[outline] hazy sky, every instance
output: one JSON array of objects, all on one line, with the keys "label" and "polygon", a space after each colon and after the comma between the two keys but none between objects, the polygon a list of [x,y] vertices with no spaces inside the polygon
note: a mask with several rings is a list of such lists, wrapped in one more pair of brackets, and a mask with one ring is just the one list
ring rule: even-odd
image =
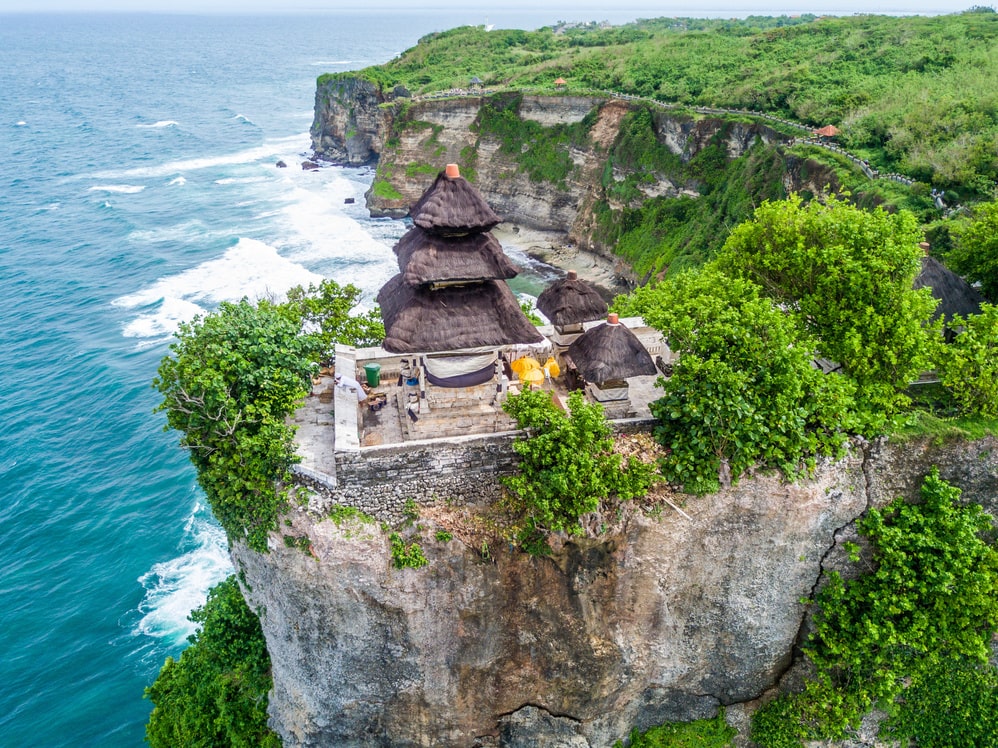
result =
[{"label": "hazy sky", "polygon": [[796,0],[688,0],[684,2],[654,2],[650,0],[549,0],[539,3],[535,0],[514,0],[496,3],[461,0],[425,0],[421,2],[405,2],[401,0],[282,0],[0,0],[0,12],[97,11],[117,11],[197,13],[323,12],[349,10],[369,11],[383,9],[408,10],[459,8],[464,11],[479,9],[483,15],[505,11],[527,11],[550,14],[552,18],[584,15],[595,18],[601,11],[612,12],[615,17],[632,10],[634,17],[720,15],[769,14],[814,12],[846,15],[858,12],[891,13],[945,13],[959,11],[976,4],[991,4],[985,0]]}]

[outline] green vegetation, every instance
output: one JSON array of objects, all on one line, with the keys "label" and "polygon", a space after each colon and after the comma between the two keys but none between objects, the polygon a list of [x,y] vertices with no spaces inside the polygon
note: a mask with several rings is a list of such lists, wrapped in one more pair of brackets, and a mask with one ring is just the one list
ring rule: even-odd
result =
[{"label": "green vegetation", "polygon": [[435,539],[439,542],[446,543],[453,539],[453,534],[447,531],[442,530],[438,530],[435,534]]},{"label": "green vegetation", "polygon": [[[728,748],[733,745],[732,740],[736,734],[735,730],[726,724],[723,707],[714,719],[703,719],[685,723],[673,722],[652,728],[643,733],[634,729],[629,738],[628,748]],[[623,748],[622,741],[617,741],[613,748]]]},{"label": "green vegetation", "polygon": [[357,522],[361,524],[376,524],[377,520],[355,507],[336,504],[330,510],[329,518],[339,527],[346,522]]},{"label": "green vegetation", "polygon": [[428,564],[421,547],[417,542],[406,543],[402,536],[396,532],[392,532],[389,537],[393,566],[398,569],[407,568],[419,568]]},{"label": "green vegetation", "polygon": [[245,603],[234,575],[210,590],[206,604],[192,613],[190,619],[199,626],[179,660],[167,659],[156,680],[144,693],[154,704],[146,729],[146,740],[154,748],[174,748],[178,746],[208,746],[222,748],[280,748],[280,738],[267,727],[267,694],[271,687],[270,662],[259,621]]},{"label": "green vegetation", "polygon": [[852,383],[846,377],[825,375],[811,366],[813,345],[796,328],[792,320],[750,280],[724,275],[713,266],[681,274],[653,287],[642,288],[616,305],[623,314],[639,314],[666,337],[671,349],[679,355],[671,377],[661,382],[666,395],[652,404],[652,412],[658,420],[654,437],[669,450],[662,463],[663,476],[693,493],[717,490],[719,475],[733,481],[754,464],[781,468],[792,476],[820,455],[838,455],[855,420],[850,414],[853,408]]},{"label": "green vegetation", "polygon": [[168,355],[162,361],[153,384],[165,398],[157,410],[167,411],[167,427],[181,431],[181,445],[187,448],[214,514],[231,539],[242,538],[256,551],[266,552],[268,532],[277,529],[277,517],[289,499],[283,485],[295,460],[292,428],[287,421],[309,389],[316,361],[328,359],[330,339],[353,342],[375,336],[380,323],[371,316],[353,319],[348,315],[359,296],[359,289],[326,281],[319,287],[291,290],[288,303],[277,304],[264,300],[255,305],[245,301],[221,304],[217,311],[181,325]]},{"label": "green vegetation", "polygon": [[373,194],[378,197],[389,200],[398,200],[403,198],[402,194],[397,191],[387,179],[376,179],[373,183],[371,189]]},{"label": "green vegetation", "polygon": [[960,200],[988,197],[998,174],[994,153],[998,135],[998,94],[992,82],[998,78],[998,15],[986,8],[951,15],[898,17],[879,16],[775,18],[751,17],[743,20],[653,19],[614,28],[585,26],[528,32],[515,30],[485,32],[482,27],[465,27],[426,36],[416,46],[389,63],[355,73],[320,77],[319,85],[357,74],[387,91],[399,83],[416,93],[467,87],[471,76],[481,77],[487,87],[530,88],[539,92],[558,93],[553,81],[560,75],[568,80],[567,93],[611,90],[685,105],[737,108],[782,115],[815,126],[832,123],[843,129],[839,140],[882,172],[902,171],[927,185],[955,191]]},{"label": "green vegetation", "polygon": [[952,328],[960,330],[952,342],[941,346],[936,356],[937,368],[942,384],[947,388],[964,414],[978,414],[991,419],[998,418],[998,307],[990,304],[983,304],[981,314],[970,315],[965,319],[957,315],[949,323]]},{"label": "green vegetation", "polygon": [[519,170],[529,175],[531,180],[549,182],[565,188],[565,181],[575,168],[569,150],[572,145],[584,145],[596,116],[595,110],[578,123],[557,125],[546,127],[534,121],[523,119],[518,115],[523,96],[519,94],[504,94],[490,97],[481,109],[473,129],[477,130],[479,137],[486,136],[496,139],[500,142],[499,152],[512,159],[518,164]]},{"label": "green vegetation", "polygon": [[[733,123],[725,123],[704,147],[686,164],[656,136],[656,114],[649,108],[642,108],[628,114],[621,123],[620,133],[609,154],[601,182],[608,199],[596,205],[597,225],[594,237],[609,245],[641,275],[698,266],[718,251],[733,226],[747,219],[764,199],[779,199],[785,196],[783,185],[785,162],[774,146],[755,145],[739,158],[728,162],[725,143]],[[655,186],[663,180],[672,181],[678,189],[695,189],[701,197],[665,196],[645,199],[641,186]],[[616,182],[615,173],[629,173],[623,181]],[[612,209],[611,201],[623,202],[623,209]]]},{"label": "green vegetation", "polygon": [[848,582],[833,572],[826,587],[818,593],[814,632],[804,649],[816,672],[800,694],[784,694],[754,715],[751,738],[764,748],[797,746],[805,739],[841,739],[873,705],[880,706],[892,716],[883,729],[898,736],[915,738],[919,745],[994,745],[998,718],[993,708],[978,712],[970,706],[994,704],[996,671],[988,663],[992,635],[998,628],[998,552],[992,520],[977,504],[959,504],[960,491],[946,483],[934,471],[924,480],[921,504],[908,504],[898,498],[882,511],[873,508],[857,524],[870,550],[862,555],[858,546],[851,547],[853,561],[864,560],[868,572]]},{"label": "green vegetation", "polygon": [[600,501],[612,497],[627,500],[646,494],[654,479],[653,467],[631,457],[625,462],[621,455],[614,453],[611,432],[599,404],[585,402],[581,392],[573,392],[569,397],[567,414],[554,405],[548,392],[527,390],[506,400],[502,408],[529,434],[514,443],[514,449],[521,457],[518,473],[502,480],[517,499],[518,508],[524,513],[530,538],[537,531],[564,531],[570,534],[582,533],[580,517],[597,509]]},{"label": "green vegetation", "polygon": [[955,246],[946,256],[946,261],[957,271],[967,276],[969,280],[980,282],[982,294],[994,303],[998,303],[998,200],[978,206],[970,220],[957,224],[952,230],[955,240]]},{"label": "green vegetation", "polygon": [[903,211],[892,215],[881,209],[865,211],[833,196],[804,205],[798,196],[785,201],[764,203],[755,212],[752,219],[736,227],[728,239],[718,262],[730,274],[749,278],[761,285],[769,296],[789,310],[801,329],[813,337],[822,356],[835,362],[856,387],[856,414],[860,431],[868,435],[880,433],[889,419],[909,403],[904,393],[909,382],[930,366],[931,349],[925,326],[936,303],[928,289],[912,290],[912,284],[920,269],[920,232],[912,214]]}]

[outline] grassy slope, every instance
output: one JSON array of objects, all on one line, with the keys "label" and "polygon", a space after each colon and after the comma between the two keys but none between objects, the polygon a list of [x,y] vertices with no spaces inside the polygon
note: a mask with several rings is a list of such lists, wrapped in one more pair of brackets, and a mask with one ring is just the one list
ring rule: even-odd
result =
[{"label": "grassy slope", "polygon": [[751,18],[741,21],[685,19],[659,19],[613,28],[485,32],[481,27],[465,27],[431,35],[392,62],[362,72],[386,89],[400,83],[417,93],[467,86],[471,76],[479,76],[487,86],[538,87],[552,89],[558,75],[569,79],[568,91],[606,89],[655,97],[664,101],[751,109],[781,114],[816,126],[831,123],[843,128],[842,142],[882,170],[898,170],[938,187],[957,191],[963,199],[986,195],[998,175],[998,75],[998,15],[992,12],[969,12],[939,17]]}]

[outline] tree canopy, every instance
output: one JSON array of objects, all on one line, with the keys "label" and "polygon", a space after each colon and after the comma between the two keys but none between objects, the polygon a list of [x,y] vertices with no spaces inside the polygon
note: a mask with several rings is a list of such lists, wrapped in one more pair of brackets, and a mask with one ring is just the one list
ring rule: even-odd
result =
[{"label": "tree canopy", "polygon": [[613,452],[612,433],[599,404],[585,402],[581,392],[570,393],[567,414],[556,407],[548,392],[528,390],[506,399],[503,408],[516,422],[519,428],[528,430],[527,436],[514,442],[514,449],[520,456],[518,473],[502,480],[517,498],[531,528],[576,534],[581,532],[580,517],[597,509],[601,500],[611,497],[630,499],[645,494],[653,480],[653,468],[631,457],[626,462],[621,455]]},{"label": "tree canopy", "polygon": [[293,429],[286,420],[310,389],[310,378],[318,361],[328,355],[330,341],[335,335],[343,342],[367,341],[380,327],[367,316],[353,321],[349,313],[360,291],[325,280],[322,286],[291,290],[289,303],[257,302],[222,303],[216,311],[180,325],[169,355],[162,359],[154,385],[165,398],[158,409],[167,413],[167,427],[182,432],[181,445],[187,448],[213,512],[231,538],[244,538],[253,549],[266,551],[268,533],[273,530],[287,498],[280,487],[294,461]]},{"label": "tree canopy", "polygon": [[998,303],[998,201],[980,205],[975,209],[970,220],[955,225],[951,231],[955,239],[955,246],[944,259],[956,270],[966,276],[969,280],[979,282],[982,294],[994,303]]},{"label": "tree canopy", "polygon": [[680,355],[670,378],[660,382],[666,395],[651,405],[657,420],[656,439],[668,449],[662,469],[666,478],[696,492],[716,490],[719,478],[734,480],[756,463],[781,468],[792,474],[821,454],[837,454],[852,423],[852,382],[846,378],[825,376],[811,365],[813,347],[807,335],[799,332],[792,320],[749,279],[726,276],[715,267],[683,273],[656,286],[641,288],[618,303],[625,314],[641,314],[647,323],[662,332],[672,350]]},{"label": "tree canopy", "polygon": [[922,235],[913,216],[903,210],[893,215],[881,209],[863,210],[836,196],[806,204],[796,195],[785,201],[762,203],[751,219],[734,228],[719,256],[719,264],[726,272],[752,279],[793,315],[799,327],[815,339],[820,355],[835,362],[856,385],[857,414],[862,418],[861,431],[877,433],[889,418],[908,402],[903,390],[930,365],[930,346],[926,326],[936,302],[928,289],[913,290],[912,285],[920,269]]},{"label": "tree canopy", "polygon": [[207,602],[191,614],[190,619],[200,627],[189,639],[190,645],[177,661],[168,657],[154,684],[146,689],[146,697],[155,704],[146,728],[146,741],[154,748],[175,748],[179,746],[200,746],[207,748],[280,748],[280,738],[267,727],[267,694],[271,687],[270,660],[258,618],[245,603],[235,577],[231,576],[209,591]]}]

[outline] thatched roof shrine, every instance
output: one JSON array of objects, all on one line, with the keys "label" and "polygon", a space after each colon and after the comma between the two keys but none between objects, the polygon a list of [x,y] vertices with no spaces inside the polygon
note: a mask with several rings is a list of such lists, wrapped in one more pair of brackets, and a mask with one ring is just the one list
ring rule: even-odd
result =
[{"label": "thatched roof shrine", "polygon": [[505,254],[499,241],[489,233],[480,233],[462,237],[450,238],[432,234],[416,225],[399,240],[394,249],[398,257],[399,266],[404,282],[409,285],[440,284],[476,280],[497,280],[513,278],[520,271]]},{"label": "thatched roof shrine", "polygon": [[495,214],[476,189],[460,175],[456,165],[451,164],[439,174],[432,184],[410,210],[410,215],[416,225],[431,233],[444,236],[457,236],[488,231],[502,220]]},{"label": "thatched roof shrine", "polygon": [[922,260],[922,269],[912,285],[915,289],[929,287],[933,295],[939,302],[933,314],[933,320],[942,316],[947,321],[955,314],[965,317],[971,314],[979,314],[981,310],[981,303],[985,301],[979,292],[960,276],[950,270],[933,257],[925,256]]},{"label": "thatched roof shrine", "polygon": [[616,314],[610,314],[607,322],[592,328],[577,338],[566,351],[581,375],[589,382],[599,385],[608,382],[621,380],[635,376],[656,374],[657,370],[649,354],[633,332],[619,322]]},{"label": "thatched roof shrine", "polygon": [[555,326],[562,327],[603,318],[608,312],[608,304],[593,287],[583,281],[579,280],[575,271],[569,271],[568,276],[547,286],[537,298],[536,306]]},{"label": "thatched roof shrine", "polygon": [[387,333],[382,347],[393,353],[437,352],[543,342],[543,337],[524,315],[514,295],[504,281],[492,280],[465,286],[456,286],[438,291],[407,285],[400,274],[393,277],[381,290],[377,298]]}]

